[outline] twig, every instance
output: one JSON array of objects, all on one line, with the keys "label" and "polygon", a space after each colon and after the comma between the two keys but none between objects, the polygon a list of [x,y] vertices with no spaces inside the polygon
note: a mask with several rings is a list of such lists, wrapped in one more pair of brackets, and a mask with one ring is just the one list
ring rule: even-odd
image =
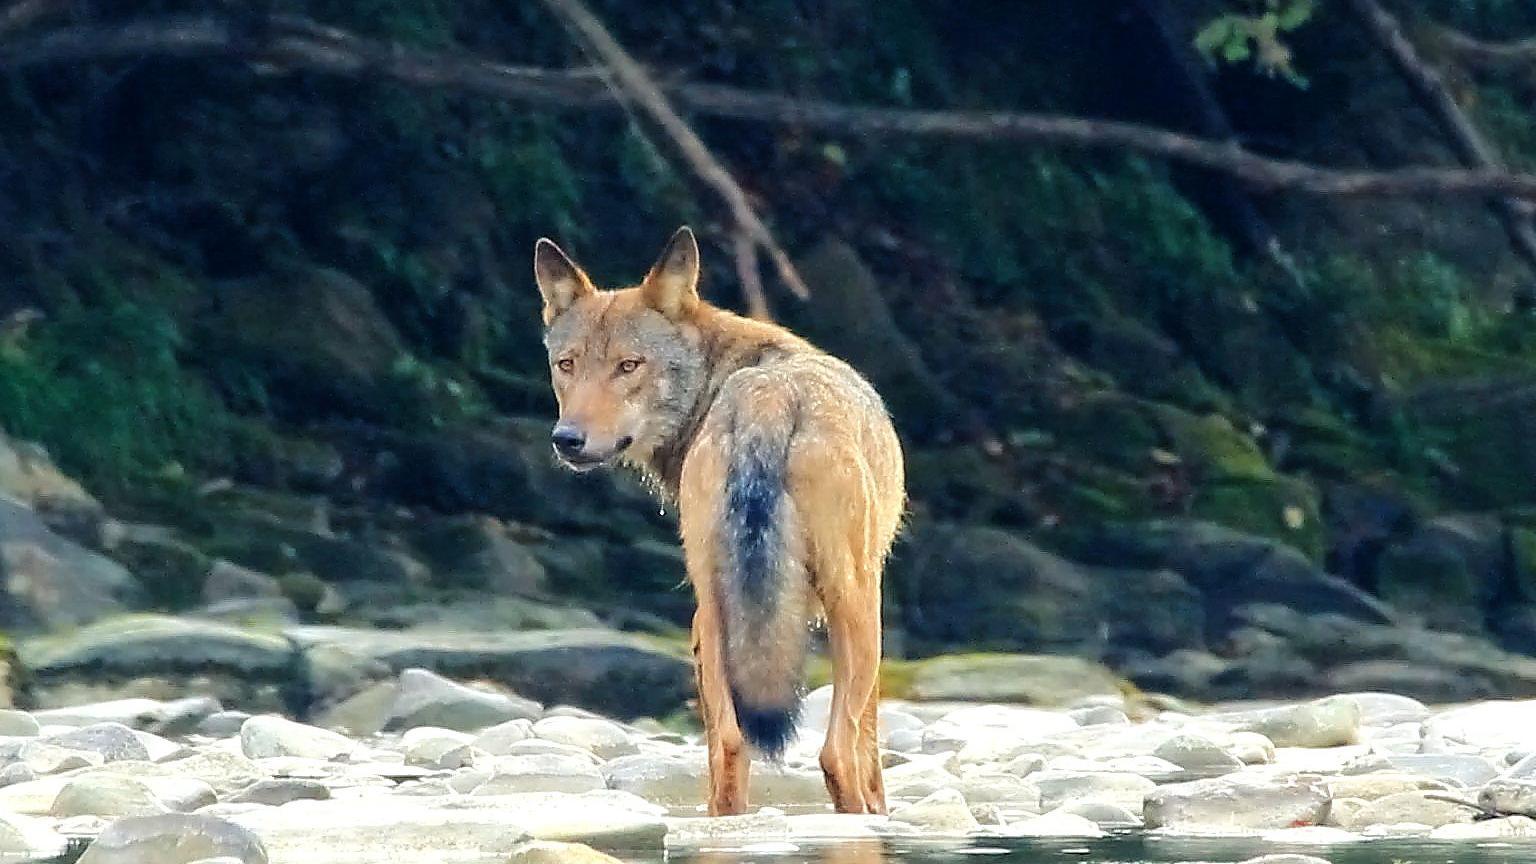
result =
[{"label": "twig", "polygon": [[545,0],[545,4],[576,34],[591,47],[592,52],[609,67],[618,86],[642,108],[672,140],[677,149],[699,177],[716,191],[726,203],[738,227],[758,246],[766,251],[783,281],[796,296],[806,300],[810,293],[785,251],[752,206],[746,193],[677,111],[651,77],[612,36],[598,18],[579,0]]},{"label": "twig", "polygon": [[1485,68],[1501,68],[1536,65],[1536,38],[1528,38],[1507,42],[1491,42],[1482,40],[1460,31],[1447,27],[1437,26],[1432,29],[1436,39],[1459,58]]},{"label": "twig", "polygon": [[769,321],[773,318],[758,268],[757,245],[742,227],[738,226],[732,232],[732,241],[734,253],[734,260],[739,282],[746,300],[750,316],[759,320]]},{"label": "twig", "polygon": [[[1434,198],[1507,197],[1536,200],[1536,175],[1506,170],[1416,166],[1387,170],[1359,170],[1327,167],[1257,155],[1232,142],[1219,142],[1138,124],[1023,112],[889,109],[798,98],[720,85],[672,83],[661,86],[675,104],[697,114],[870,137],[896,136],[1128,151],[1225,173],[1257,192],[1291,192],[1320,196],[1351,197],[1384,196]],[[510,100],[590,110],[620,108],[616,99],[592,73],[509,66],[464,55],[412,50],[323,27],[326,36],[295,26],[298,19],[278,19],[260,48],[238,37],[231,26],[219,19],[157,18],[123,24],[69,26],[0,43],[0,70],[158,56],[187,58],[259,60],[291,69],[361,78],[383,78],[420,87],[452,90]]]}]

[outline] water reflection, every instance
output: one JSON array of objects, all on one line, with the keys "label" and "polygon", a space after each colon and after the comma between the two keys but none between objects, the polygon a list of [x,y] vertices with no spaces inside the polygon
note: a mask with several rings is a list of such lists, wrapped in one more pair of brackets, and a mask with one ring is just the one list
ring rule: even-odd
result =
[{"label": "water reflection", "polygon": [[[898,840],[861,840],[830,843],[774,841],[726,849],[675,851],[666,855],[666,864],[979,864],[978,859],[1013,864],[1056,864],[1061,861],[1087,864],[1237,864],[1259,856],[1286,853],[1313,856],[1335,864],[1528,864],[1536,860],[1536,841],[1472,843],[1399,840],[1375,840],[1333,845],[1291,846],[1238,838],[1181,839],[1131,833],[1102,839],[981,839],[971,842],[930,842]],[[661,859],[625,858],[634,864],[654,864]]]}]

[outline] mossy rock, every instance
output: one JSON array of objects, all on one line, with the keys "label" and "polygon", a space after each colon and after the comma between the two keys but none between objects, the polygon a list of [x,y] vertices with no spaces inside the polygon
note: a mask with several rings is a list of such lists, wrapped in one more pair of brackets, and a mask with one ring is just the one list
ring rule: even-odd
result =
[{"label": "mossy rock", "polygon": [[1421,544],[1404,544],[1387,548],[1377,563],[1377,594],[1381,599],[1402,611],[1420,618],[1430,628],[1463,631],[1482,630],[1483,618],[1478,580],[1463,557],[1446,547]]},{"label": "mossy rock", "polygon": [[1122,394],[1106,391],[1093,394],[1074,404],[1064,407],[1055,417],[1054,429],[1061,444],[1114,469],[1136,472],[1143,471],[1151,464],[1152,452],[1164,445],[1164,435],[1153,404]]},{"label": "mossy rock", "polygon": [[[882,698],[943,702],[956,701],[994,702],[1059,707],[1093,695],[1121,695],[1135,691],[1131,684],[1101,664],[1078,656],[984,653],[952,654],[917,660],[883,660],[878,677]],[[807,685],[813,688],[832,683],[833,669],[828,658],[815,657],[808,668]]]},{"label": "mossy rock", "polygon": [[1320,512],[1318,493],[1310,484],[1298,479],[1277,475],[1267,479],[1237,479],[1201,484],[1191,502],[1190,516],[1248,533],[1280,541],[1299,550],[1314,562],[1320,561],[1324,553],[1325,531]]},{"label": "mossy rock", "polygon": [[1007,471],[1002,471],[976,447],[922,448],[907,455],[907,473],[908,487],[914,497],[919,498],[933,516],[950,519],[988,521],[1000,511],[1019,505],[1016,486],[1010,482]]},{"label": "mossy rock", "polygon": [[1420,391],[1408,400],[1409,413],[1418,423],[1423,437],[1438,444],[1454,466],[1455,478],[1447,483],[1452,497],[1471,508],[1514,507],[1536,504],[1536,485],[1530,481],[1536,474],[1536,450],[1529,445],[1536,436],[1536,382],[1527,377],[1512,379],[1488,377]]},{"label": "mossy rock", "polygon": [[1174,451],[1191,470],[1198,481],[1266,481],[1274,479],[1275,474],[1252,437],[1237,430],[1227,418],[1216,414],[1198,416],[1170,406],[1157,406],[1157,415]]},{"label": "mossy rock", "polygon": [[176,610],[191,608],[202,601],[205,585],[212,566],[212,559],[190,544],[168,534],[164,535],[143,535],[122,540],[110,552],[111,556],[133,572],[144,589],[151,604],[157,608]]}]

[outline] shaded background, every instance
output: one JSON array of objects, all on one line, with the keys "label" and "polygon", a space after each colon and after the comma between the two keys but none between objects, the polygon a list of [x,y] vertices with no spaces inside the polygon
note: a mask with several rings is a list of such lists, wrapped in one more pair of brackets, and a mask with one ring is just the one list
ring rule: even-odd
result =
[{"label": "shaded background", "polygon": [[[700,230],[710,299],[741,310],[727,213],[639,114],[411,87],[362,70],[335,76],[247,58],[141,56],[0,70],[0,426],[12,440],[0,453],[0,615],[17,703],[46,706],[90,696],[215,691],[236,705],[311,713],[355,694],[389,665],[495,678],[537,698],[660,717],[681,710],[692,684],[680,654],[691,609],[670,513],[627,477],[565,475],[547,453],[552,409],[528,256],[537,235],[553,235],[605,285],[638,278],[677,223]],[[1068,152],[1014,143],[852,135],[689,115],[794,256],[813,296],[798,302],[768,278],[774,317],[861,367],[886,395],[908,448],[912,518],[887,575],[888,695],[1015,696],[1017,672],[931,673],[920,660],[945,653],[1014,652],[1088,658],[1140,690],[1211,699],[1381,688],[1435,700],[1536,693],[1536,340],[1531,269],[1486,201],[1247,194],[1230,179],[1117,152]],[[1123,120],[1240,142],[1259,153],[1345,168],[1456,164],[1440,128],[1341,1],[1307,10],[1281,40],[1294,57],[1273,69],[1221,41],[1212,62],[1195,44],[1223,14],[1263,15],[1265,3],[690,1],[662,5],[605,1],[592,9],[656,75],[867,105],[1032,110]],[[554,69],[591,65],[543,4],[469,0],[277,1],[272,7],[402,46]],[[1435,0],[1394,5],[1420,49],[1512,170],[1536,167],[1535,64],[1487,64],[1450,43],[1443,27],[1495,41],[1536,33],[1536,9],[1516,0]],[[263,12],[192,2],[50,4],[0,34],[0,55],[58,28],[212,14],[261,39]],[[1045,660],[1040,675],[1076,679],[1081,663]]]}]

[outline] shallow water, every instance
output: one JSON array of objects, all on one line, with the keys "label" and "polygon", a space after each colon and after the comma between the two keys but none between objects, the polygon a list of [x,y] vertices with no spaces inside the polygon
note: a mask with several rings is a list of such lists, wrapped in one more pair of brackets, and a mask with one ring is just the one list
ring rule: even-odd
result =
[{"label": "shallow water", "polygon": [[1143,834],[1124,834],[1101,839],[988,839],[965,843],[925,841],[855,841],[821,845],[776,843],[719,850],[674,852],[664,857],[623,857],[634,864],[655,864],[664,860],[670,864],[753,864],[981,864],[985,862],[1075,862],[1083,864],[1234,864],[1263,854],[1294,853],[1316,856],[1335,864],[1529,864],[1536,861],[1536,842],[1435,842],[1423,840],[1375,840],[1333,845],[1286,845],[1239,838],[1179,839]]},{"label": "shallow water", "polygon": [[[1235,864],[1257,856],[1282,853],[1310,855],[1337,864],[1531,864],[1536,861],[1536,841],[1439,842],[1409,839],[1371,840],[1342,844],[1276,844],[1241,838],[1175,838],[1131,832],[1100,839],[989,839],[947,841],[903,839],[787,843],[778,841],[713,849],[674,850],[666,854],[617,854],[628,864],[985,864],[1011,862],[1022,864],[1069,862],[1076,864]],[[34,864],[71,864],[84,852],[85,844],[79,844],[68,856]]]}]

